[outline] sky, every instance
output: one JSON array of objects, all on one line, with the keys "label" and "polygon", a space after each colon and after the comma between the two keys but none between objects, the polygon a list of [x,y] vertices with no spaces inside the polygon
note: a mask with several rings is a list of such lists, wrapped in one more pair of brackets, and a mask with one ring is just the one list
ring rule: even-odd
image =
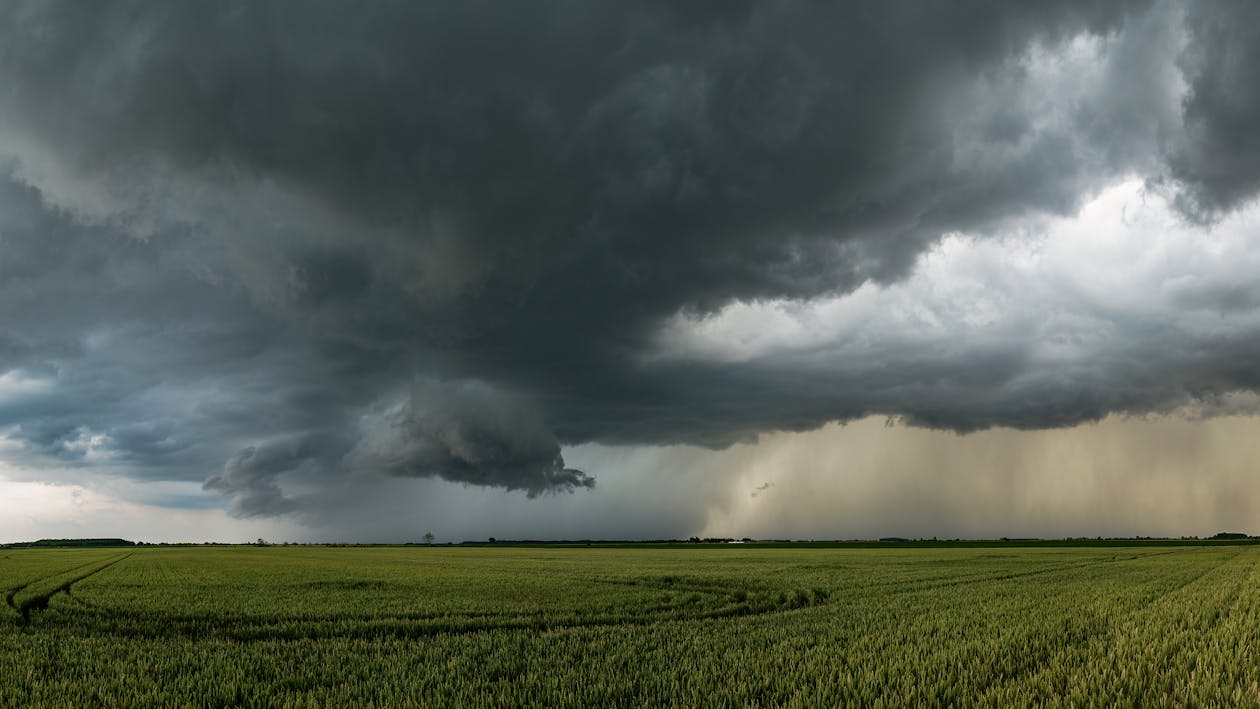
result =
[{"label": "sky", "polygon": [[695,2],[548,0],[537,2],[14,2],[0,5],[0,540],[116,536],[149,541],[395,541],[506,538],[561,539],[1171,536],[1260,531],[1260,82],[1260,4],[1252,2]]}]

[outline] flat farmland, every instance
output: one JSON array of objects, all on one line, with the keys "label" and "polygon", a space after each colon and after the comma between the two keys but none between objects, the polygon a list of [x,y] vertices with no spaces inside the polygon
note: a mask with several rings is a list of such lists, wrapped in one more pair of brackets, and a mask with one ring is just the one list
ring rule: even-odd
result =
[{"label": "flat farmland", "polygon": [[522,547],[165,547],[0,550],[0,706],[320,706],[535,705],[554,706],[694,705],[1115,704],[1260,704],[1260,546],[1226,546],[882,548],[785,548],[702,545],[690,548]]}]

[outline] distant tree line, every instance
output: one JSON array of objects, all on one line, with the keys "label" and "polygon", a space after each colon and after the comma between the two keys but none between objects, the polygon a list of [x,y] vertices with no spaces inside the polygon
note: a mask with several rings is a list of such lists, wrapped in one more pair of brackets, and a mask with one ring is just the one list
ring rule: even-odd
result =
[{"label": "distant tree line", "polygon": [[42,547],[122,547],[135,546],[136,542],[118,538],[93,538],[91,539],[43,539],[31,542],[19,542],[3,545],[7,548]]}]

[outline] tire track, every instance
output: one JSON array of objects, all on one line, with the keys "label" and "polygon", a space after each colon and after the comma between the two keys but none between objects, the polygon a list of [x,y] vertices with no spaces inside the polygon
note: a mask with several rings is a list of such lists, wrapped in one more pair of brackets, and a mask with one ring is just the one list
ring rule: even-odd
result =
[{"label": "tire track", "polygon": [[[131,556],[135,552],[130,552],[103,562],[94,562],[77,567],[65,573],[42,578],[31,582],[10,591],[6,594],[6,604],[20,615],[22,625],[30,623],[32,611],[46,609],[52,597],[61,592],[68,593],[71,586],[106,569]],[[17,598],[22,592],[50,579],[74,573],[86,567],[91,567],[84,573],[73,575],[45,592],[32,595],[19,601]]]},{"label": "tire track", "polygon": [[[629,613],[608,611],[591,614],[538,612],[529,614],[488,612],[429,614],[398,613],[339,619],[296,620],[288,618],[253,618],[245,616],[160,615],[163,636],[203,639],[210,637],[245,642],[334,638],[410,638],[463,635],[500,631],[554,632],[592,627],[641,626],[674,622],[713,621],[802,610],[826,604],[829,593],[820,589],[778,589],[749,593],[720,584],[629,582],[654,589],[689,592],[708,597],[709,603],[680,599],[675,603],[645,607]],[[121,637],[153,637],[155,615],[93,606],[85,630]],[[601,580],[605,583],[625,584],[621,581]]]},{"label": "tire track", "polygon": [[73,573],[81,569],[87,568],[100,563],[99,559],[76,565],[64,570],[55,572],[44,576],[9,587],[3,590],[6,605],[16,612],[17,606],[14,600],[17,594],[24,589],[47,580],[63,575]]}]

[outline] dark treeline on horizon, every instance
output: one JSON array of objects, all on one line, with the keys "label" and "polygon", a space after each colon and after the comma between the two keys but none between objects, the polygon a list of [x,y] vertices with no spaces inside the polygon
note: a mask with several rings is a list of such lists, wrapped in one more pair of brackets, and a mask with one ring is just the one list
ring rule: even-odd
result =
[{"label": "dark treeline on horizon", "polygon": [[43,539],[27,542],[18,542],[0,545],[7,548],[36,547],[120,547],[135,546],[136,542],[118,538],[85,538],[83,539]]}]

